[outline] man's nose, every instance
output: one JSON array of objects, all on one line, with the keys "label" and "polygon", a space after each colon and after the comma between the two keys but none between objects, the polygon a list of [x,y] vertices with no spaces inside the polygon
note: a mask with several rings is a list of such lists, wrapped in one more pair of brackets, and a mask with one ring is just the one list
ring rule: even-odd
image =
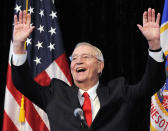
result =
[{"label": "man's nose", "polygon": [[83,62],[83,60],[81,56],[77,58],[76,61],[77,64],[82,64]]},{"label": "man's nose", "polygon": [[82,57],[78,57],[78,58],[76,62],[77,65],[79,65],[83,64],[83,60]]},{"label": "man's nose", "polygon": [[77,62],[76,60],[76,65],[80,65],[84,63],[83,62],[82,60],[78,60]]}]

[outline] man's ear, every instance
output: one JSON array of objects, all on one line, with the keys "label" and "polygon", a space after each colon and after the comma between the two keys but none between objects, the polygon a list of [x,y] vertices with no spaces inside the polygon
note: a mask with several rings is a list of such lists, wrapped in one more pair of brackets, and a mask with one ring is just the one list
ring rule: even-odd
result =
[{"label": "man's ear", "polygon": [[98,67],[98,74],[101,74],[104,68],[104,62],[99,62]]}]

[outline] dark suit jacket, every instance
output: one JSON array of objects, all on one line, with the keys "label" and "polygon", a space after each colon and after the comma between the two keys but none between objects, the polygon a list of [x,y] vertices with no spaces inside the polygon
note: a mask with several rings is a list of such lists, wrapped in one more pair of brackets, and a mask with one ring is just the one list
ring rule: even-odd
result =
[{"label": "dark suit jacket", "polygon": [[[140,116],[138,112],[145,112],[146,106],[149,107],[150,103],[150,97],[161,88],[165,81],[165,73],[164,62],[160,63],[156,62],[149,56],[145,73],[141,81],[136,85],[128,85],[123,77],[118,78],[111,81],[109,83],[107,86],[99,85],[97,89],[97,94],[100,101],[100,109],[97,114],[91,126],[91,130],[96,131],[137,131],[139,130],[144,131],[148,130],[149,125],[145,126],[143,125],[144,121],[138,117]],[[44,110],[47,114],[49,119],[51,131],[72,131],[89,130],[87,129],[83,129],[81,125],[81,121],[77,119],[74,115],[74,111],[77,107],[81,107],[79,103],[78,96],[78,88],[74,85],[70,87],[62,81],[57,79],[52,79],[51,84],[47,87],[42,87],[35,82],[33,80],[30,76],[27,61],[24,65],[17,67],[12,65],[12,71],[13,81],[17,89],[30,99],[32,101]],[[150,116],[142,116],[140,117],[145,118]]]}]

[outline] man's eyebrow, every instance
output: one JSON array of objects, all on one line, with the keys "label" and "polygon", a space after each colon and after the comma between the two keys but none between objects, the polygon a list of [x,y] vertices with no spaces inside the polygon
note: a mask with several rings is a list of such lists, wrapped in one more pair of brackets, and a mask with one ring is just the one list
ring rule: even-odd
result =
[{"label": "man's eyebrow", "polygon": [[87,53],[83,53],[81,54],[73,54],[70,56],[74,56],[83,55],[90,55]]}]

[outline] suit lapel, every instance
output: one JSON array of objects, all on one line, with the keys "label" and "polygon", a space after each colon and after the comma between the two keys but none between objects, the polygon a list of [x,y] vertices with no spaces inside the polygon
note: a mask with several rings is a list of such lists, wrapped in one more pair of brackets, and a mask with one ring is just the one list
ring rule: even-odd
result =
[{"label": "suit lapel", "polygon": [[109,96],[109,88],[104,87],[102,84],[99,84],[98,88],[97,89],[97,93],[100,103],[100,108],[94,120],[93,121],[92,126],[91,124],[91,128],[93,128],[93,129],[97,127],[95,126],[99,126],[97,125],[101,124],[102,117],[101,119],[102,115],[101,114],[103,110],[103,109],[105,106],[108,100]]},{"label": "suit lapel", "polygon": [[72,105],[74,109],[79,108],[77,107],[81,108],[81,106],[79,102],[78,96],[78,92],[79,88],[74,85],[72,86],[73,90],[71,96]]},{"label": "suit lapel", "polygon": [[100,108],[101,110],[102,106],[103,108],[106,103],[109,97],[109,88],[106,88],[101,84],[100,83],[97,89],[97,93],[100,103]]}]

